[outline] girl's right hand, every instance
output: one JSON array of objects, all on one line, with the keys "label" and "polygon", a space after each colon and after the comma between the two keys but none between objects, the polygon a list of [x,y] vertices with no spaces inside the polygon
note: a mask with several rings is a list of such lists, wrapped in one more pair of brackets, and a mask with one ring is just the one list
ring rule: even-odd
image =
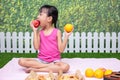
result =
[{"label": "girl's right hand", "polygon": [[35,28],[32,21],[30,23],[30,27],[34,30],[32,31],[37,31],[38,29],[39,28]]}]

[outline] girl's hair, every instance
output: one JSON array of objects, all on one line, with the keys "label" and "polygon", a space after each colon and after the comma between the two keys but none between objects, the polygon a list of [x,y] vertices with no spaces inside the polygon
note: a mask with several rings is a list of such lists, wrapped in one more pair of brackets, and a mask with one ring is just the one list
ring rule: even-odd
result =
[{"label": "girl's hair", "polygon": [[44,8],[45,9],[47,10],[47,16],[52,16],[52,25],[53,23],[55,28],[56,28],[56,24],[58,19],[58,11],[56,7],[55,6],[47,5],[43,5],[39,10],[40,14]]}]

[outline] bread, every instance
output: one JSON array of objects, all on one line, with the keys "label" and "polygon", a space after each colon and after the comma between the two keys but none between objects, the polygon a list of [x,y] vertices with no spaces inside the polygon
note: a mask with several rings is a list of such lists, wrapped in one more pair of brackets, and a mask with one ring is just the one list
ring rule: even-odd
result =
[{"label": "bread", "polygon": [[59,71],[58,75],[54,75],[51,70],[51,72],[49,72],[49,74],[37,74],[36,72],[32,71],[30,73],[25,80],[84,80],[84,78],[82,74],[81,74],[79,70],[77,70],[76,73],[72,74],[63,74],[63,72],[61,71]]},{"label": "bread", "polygon": [[30,73],[25,80],[38,80],[38,76],[36,72],[32,71]]},{"label": "bread", "polygon": [[84,80],[84,78],[81,74],[79,70],[77,70],[75,74],[62,74],[61,70],[58,74],[58,76],[57,80]]},{"label": "bread", "polygon": [[39,75],[38,78],[38,80],[45,80],[45,77],[43,75]]}]

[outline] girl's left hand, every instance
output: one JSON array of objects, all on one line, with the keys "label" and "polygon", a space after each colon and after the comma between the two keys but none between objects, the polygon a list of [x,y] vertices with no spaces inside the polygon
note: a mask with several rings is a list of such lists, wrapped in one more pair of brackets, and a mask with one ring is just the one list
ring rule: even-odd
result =
[{"label": "girl's left hand", "polygon": [[70,32],[69,33],[64,30],[66,38],[67,37],[68,37],[73,33],[74,29],[73,27],[73,30]]}]

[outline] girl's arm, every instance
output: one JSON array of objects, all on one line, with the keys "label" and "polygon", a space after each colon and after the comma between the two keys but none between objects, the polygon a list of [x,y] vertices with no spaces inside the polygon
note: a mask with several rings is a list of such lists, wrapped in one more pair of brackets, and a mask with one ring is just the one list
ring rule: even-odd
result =
[{"label": "girl's arm", "polygon": [[59,29],[57,34],[58,42],[58,48],[61,53],[65,50],[68,40],[69,37],[72,32],[69,33],[65,32],[65,35],[63,41],[62,38],[62,34],[60,30]]},{"label": "girl's arm", "polygon": [[40,45],[40,41],[39,32],[37,31],[33,31],[33,43],[35,50],[38,50]]},{"label": "girl's arm", "polygon": [[40,45],[40,41],[39,32],[36,27],[35,29],[33,25],[31,21],[30,25],[33,30],[33,43],[35,50],[38,50]]}]

